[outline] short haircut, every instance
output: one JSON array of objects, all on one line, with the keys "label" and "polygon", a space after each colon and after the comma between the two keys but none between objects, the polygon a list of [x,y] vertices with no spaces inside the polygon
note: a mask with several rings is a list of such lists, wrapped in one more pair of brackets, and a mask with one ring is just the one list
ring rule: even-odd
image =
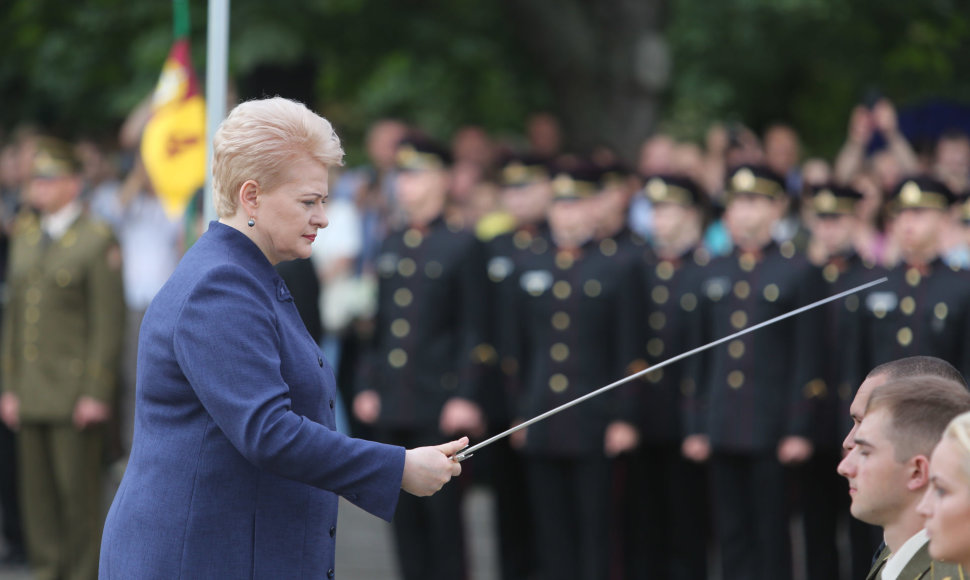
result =
[{"label": "short haircut", "polygon": [[944,433],[944,437],[948,438],[956,443],[961,453],[961,467],[965,475],[970,479],[970,412],[965,412],[956,417],[948,424]]},{"label": "short haircut", "polygon": [[891,361],[877,366],[870,371],[866,378],[884,374],[888,380],[919,376],[933,376],[958,382],[966,388],[968,384],[964,376],[950,363],[940,358],[929,356],[912,356]]},{"label": "short haircut", "polygon": [[279,97],[247,101],[235,107],[219,127],[213,139],[213,162],[212,171],[215,208],[219,217],[229,217],[235,214],[237,207],[237,193],[248,179],[258,183],[262,191],[271,191],[280,185],[287,176],[286,171],[290,164],[301,158],[312,159],[328,167],[342,164],[344,154],[340,142],[329,121],[311,111],[301,103]]},{"label": "short haircut", "polygon": [[898,462],[904,462],[919,454],[929,457],[950,421],[959,414],[970,410],[970,394],[963,384],[936,376],[924,375],[891,380],[873,391],[865,412],[866,417],[876,410],[886,409],[890,417],[889,438],[895,447],[895,457]]}]

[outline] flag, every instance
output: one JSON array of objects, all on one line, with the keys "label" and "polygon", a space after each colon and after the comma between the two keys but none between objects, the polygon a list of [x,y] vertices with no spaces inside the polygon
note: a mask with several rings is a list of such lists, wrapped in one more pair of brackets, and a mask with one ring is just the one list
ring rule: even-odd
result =
[{"label": "flag", "polygon": [[197,190],[204,185],[206,170],[206,141],[205,104],[191,64],[188,38],[178,38],[174,44],[165,63],[152,99],[152,114],[142,135],[141,152],[145,167],[155,190],[166,212],[171,219],[180,218]]}]

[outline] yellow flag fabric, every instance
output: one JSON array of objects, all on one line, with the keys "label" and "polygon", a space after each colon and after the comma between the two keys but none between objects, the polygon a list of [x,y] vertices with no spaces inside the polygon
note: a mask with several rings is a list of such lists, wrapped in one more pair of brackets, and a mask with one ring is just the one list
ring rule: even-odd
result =
[{"label": "yellow flag fabric", "polygon": [[205,104],[191,65],[188,40],[183,38],[176,41],[165,63],[153,96],[152,113],[143,133],[141,143],[141,152],[146,169],[156,193],[169,217],[174,220],[181,217],[196,191],[204,185],[206,168],[206,141]]}]

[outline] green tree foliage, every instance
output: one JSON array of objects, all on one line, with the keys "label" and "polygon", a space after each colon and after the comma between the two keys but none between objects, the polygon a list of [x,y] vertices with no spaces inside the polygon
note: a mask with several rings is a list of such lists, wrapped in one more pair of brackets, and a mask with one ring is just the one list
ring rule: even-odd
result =
[{"label": "green tree foliage", "polygon": [[[443,138],[461,124],[476,123],[498,133],[520,132],[527,113],[547,107],[567,119],[589,118],[589,107],[636,107],[631,99],[595,104],[562,95],[571,73],[588,75],[588,63],[560,58],[564,54],[579,54],[574,46],[547,44],[592,38],[602,45],[618,22],[607,17],[613,0],[548,0],[557,10],[542,10],[540,0],[498,2],[494,0],[295,0],[283,2],[231,0],[230,73],[241,84],[262,67],[286,67],[305,62],[315,108],[334,120],[353,152],[369,122],[384,115],[404,118]],[[925,0],[918,2],[858,0],[638,0],[662,8],[660,21],[642,24],[661,29],[673,60],[669,85],[651,96],[661,107],[661,126],[682,136],[699,138],[712,120],[737,119],[757,129],[772,121],[787,121],[800,129],[811,151],[831,155],[843,137],[850,107],[875,90],[904,105],[935,95],[970,101],[970,3],[965,0]],[[0,48],[0,128],[8,130],[26,121],[73,133],[114,131],[127,112],[151,91],[172,41],[172,5],[165,1],[85,0],[6,0],[0,4],[0,27],[8,33]],[[592,50],[597,84],[630,77],[626,61],[607,50]],[[204,71],[207,2],[191,1],[193,57],[201,76]],[[594,123],[566,122],[573,143],[603,142]],[[561,15],[575,32],[563,41]]]}]

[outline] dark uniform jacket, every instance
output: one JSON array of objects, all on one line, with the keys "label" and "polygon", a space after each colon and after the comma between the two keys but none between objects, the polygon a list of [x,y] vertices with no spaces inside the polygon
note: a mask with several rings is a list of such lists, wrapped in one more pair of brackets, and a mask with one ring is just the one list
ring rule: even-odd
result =
[{"label": "dark uniform jacket", "polygon": [[23,421],[69,421],[78,398],[88,396],[106,403],[111,403],[117,387],[117,375],[124,324],[124,299],[120,266],[121,256],[117,243],[108,227],[81,214],[58,240],[50,240],[42,230],[39,217],[31,212],[23,212],[15,223],[8,263],[6,316],[3,321],[2,359],[3,365],[3,388],[16,394],[20,402],[20,416]]},{"label": "dark uniform jacket", "polygon": [[381,411],[378,423],[382,428],[407,429],[436,432],[441,409],[448,398],[459,397],[477,401],[482,364],[493,355],[483,341],[486,293],[484,250],[472,233],[451,226],[439,218],[423,230],[411,228],[394,232],[385,239],[376,262],[379,279],[379,292],[374,343],[367,357],[358,388],[377,390],[381,397]]},{"label": "dark uniform jacket", "polygon": [[[645,306],[643,355],[648,365],[654,365],[698,346],[692,343],[688,329],[690,318],[695,316],[698,303],[697,294],[700,278],[711,259],[707,249],[699,248],[687,252],[675,259],[662,259],[651,253],[645,265],[641,300]],[[655,443],[679,443],[685,436],[683,421],[687,408],[687,396],[692,394],[693,383],[687,379],[687,361],[680,361],[661,369],[647,373],[639,387],[638,422],[642,440]]]},{"label": "dark uniform jacket", "polygon": [[[513,347],[517,351],[521,381],[516,399],[517,418],[530,418],[622,378],[638,353],[636,333],[639,322],[635,299],[637,270],[619,260],[608,258],[597,252],[595,244],[591,243],[574,252],[554,250],[530,259],[518,277],[514,315],[518,324]],[[602,453],[605,430],[610,421],[622,418],[629,420],[631,410],[620,405],[619,389],[631,389],[636,385],[624,385],[528,427],[526,452],[568,457]]]},{"label": "dark uniform jacket", "polygon": [[[810,312],[770,325],[690,358],[692,378],[696,386],[695,400],[690,407],[688,433],[708,434],[713,449],[739,453],[760,453],[773,450],[782,437],[793,435],[808,437],[811,418],[809,400],[817,395],[820,383],[818,362],[820,330],[820,314]],[[778,245],[771,243],[757,255],[735,250],[733,254],[713,260],[702,277],[698,293],[698,313],[691,320],[694,344],[703,345],[813,302],[821,297],[821,275],[789,242]]]},{"label": "dark uniform jacket", "polygon": [[880,364],[903,357],[922,355],[936,356],[951,363],[966,376],[970,376],[970,272],[950,269],[939,257],[922,270],[902,263],[879,274],[888,276],[888,281],[871,289],[862,297],[859,306],[861,330],[858,359],[863,374]]}]

